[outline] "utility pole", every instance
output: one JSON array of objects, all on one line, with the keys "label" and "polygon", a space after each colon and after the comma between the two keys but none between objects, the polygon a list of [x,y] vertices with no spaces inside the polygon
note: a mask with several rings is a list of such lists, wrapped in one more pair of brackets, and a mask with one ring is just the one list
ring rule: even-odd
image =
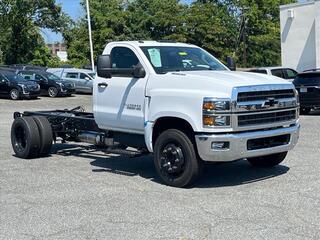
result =
[{"label": "utility pole", "polygon": [[89,0],[86,0],[87,16],[88,25],[89,39],[90,48],[91,60],[91,64],[93,72],[95,70],[94,61],[93,44],[92,39],[91,22],[90,11],[89,4]]}]

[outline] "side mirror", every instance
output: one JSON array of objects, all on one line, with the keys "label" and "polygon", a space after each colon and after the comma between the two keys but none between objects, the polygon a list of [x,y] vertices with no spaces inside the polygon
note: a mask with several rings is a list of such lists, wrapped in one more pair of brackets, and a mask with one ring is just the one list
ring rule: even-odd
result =
[{"label": "side mirror", "polygon": [[147,75],[143,67],[139,64],[136,66],[132,68],[112,68],[110,55],[102,55],[98,57],[97,68],[97,74],[99,77],[106,78],[110,78],[113,76],[126,76],[130,77],[131,76],[134,78],[143,78]]},{"label": "side mirror", "polygon": [[142,64],[139,64],[133,68],[133,77],[136,78],[144,78],[146,75],[145,69],[140,65]]},{"label": "side mirror", "polygon": [[229,56],[226,58],[227,66],[231,71],[236,71],[236,65],[235,61],[232,57]]},{"label": "side mirror", "polygon": [[99,77],[106,78],[111,78],[111,60],[110,55],[101,55],[98,57],[97,66],[97,74]]}]

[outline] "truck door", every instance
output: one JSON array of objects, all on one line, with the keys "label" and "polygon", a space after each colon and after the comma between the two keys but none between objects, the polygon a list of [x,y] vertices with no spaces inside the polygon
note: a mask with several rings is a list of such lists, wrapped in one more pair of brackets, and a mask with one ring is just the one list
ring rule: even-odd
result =
[{"label": "truck door", "polygon": [[[148,73],[146,77],[138,79],[128,75],[113,75],[110,79],[96,77],[94,85],[94,109],[95,119],[99,127],[103,129],[116,130],[137,133],[144,133],[144,118],[145,90]],[[112,48],[110,55],[112,68],[131,68],[140,63],[147,70],[140,58],[134,52],[133,50],[128,47],[117,47]]]}]

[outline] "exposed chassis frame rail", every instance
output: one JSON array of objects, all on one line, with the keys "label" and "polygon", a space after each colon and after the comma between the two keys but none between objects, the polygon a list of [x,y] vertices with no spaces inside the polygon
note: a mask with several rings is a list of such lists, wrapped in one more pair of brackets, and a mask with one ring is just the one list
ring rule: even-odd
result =
[{"label": "exposed chassis frame rail", "polygon": [[16,112],[14,114],[14,118],[25,116],[44,116],[47,118],[51,125],[55,140],[57,137],[61,137],[65,142],[66,140],[73,141],[77,141],[78,135],[82,132],[96,132],[104,135],[108,135],[108,132],[101,130],[97,125],[94,119],[93,113],[87,112],[86,113],[82,107],[78,107],[70,110],[66,109],[64,110],[42,111],[26,111],[22,113]]}]

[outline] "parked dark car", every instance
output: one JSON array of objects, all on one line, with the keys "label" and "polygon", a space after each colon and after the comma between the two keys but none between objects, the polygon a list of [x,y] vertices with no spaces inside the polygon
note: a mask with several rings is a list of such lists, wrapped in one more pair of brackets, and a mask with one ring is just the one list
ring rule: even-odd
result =
[{"label": "parked dark car", "polygon": [[12,64],[14,65],[10,65],[9,67],[16,70],[32,70],[41,71],[45,71],[48,69],[45,67],[37,66],[25,64]]},{"label": "parked dark car", "polygon": [[40,85],[33,81],[28,81],[23,78],[22,77],[15,74],[15,72],[8,70],[0,69],[0,95],[3,97],[9,97],[13,100],[17,100],[23,98],[37,98],[40,94]]},{"label": "parked dark car", "polygon": [[43,71],[41,71],[21,70],[21,71],[16,72],[25,79],[35,81],[40,85],[41,89],[41,94],[47,96],[51,97],[64,96],[71,96],[73,92],[74,94],[75,92],[75,84],[70,81],[66,81],[61,79],[55,75],[51,73]]},{"label": "parked dark car", "polygon": [[303,114],[307,114],[312,110],[310,109],[320,108],[320,70],[315,71],[305,72],[304,72],[297,75],[297,76],[293,82],[296,88],[299,92],[300,106],[300,112]]}]

